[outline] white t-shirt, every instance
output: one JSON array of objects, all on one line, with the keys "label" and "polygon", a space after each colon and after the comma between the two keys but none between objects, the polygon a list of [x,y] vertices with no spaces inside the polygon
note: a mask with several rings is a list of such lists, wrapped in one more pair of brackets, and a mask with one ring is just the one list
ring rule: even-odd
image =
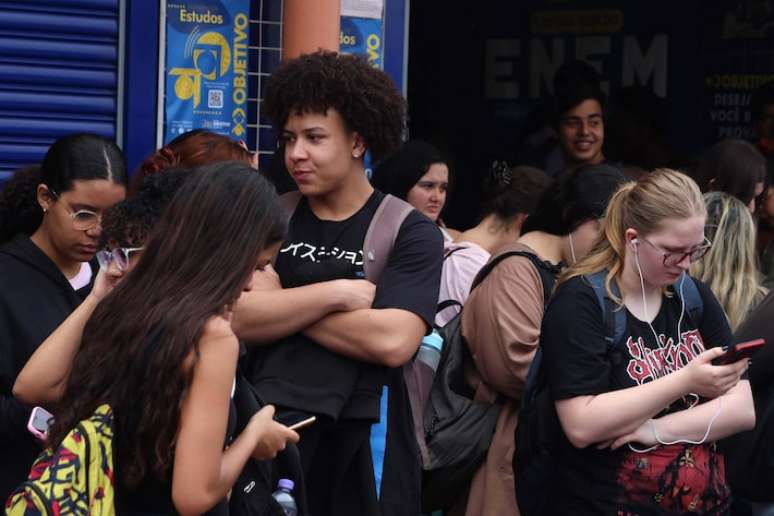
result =
[{"label": "white t-shirt", "polygon": [[91,280],[92,274],[92,270],[88,262],[82,262],[81,267],[78,273],[73,277],[68,279],[69,282],[74,290],[78,290],[88,285]]}]

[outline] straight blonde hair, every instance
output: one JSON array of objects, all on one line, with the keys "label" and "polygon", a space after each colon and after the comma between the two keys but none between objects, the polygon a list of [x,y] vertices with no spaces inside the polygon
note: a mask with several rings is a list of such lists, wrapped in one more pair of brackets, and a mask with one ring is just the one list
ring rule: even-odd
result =
[{"label": "straight blonde hair", "polygon": [[705,235],[713,242],[713,246],[704,258],[691,266],[691,274],[707,284],[723,307],[732,330],[735,330],[766,294],[768,290],[761,286],[762,278],[758,269],[756,250],[756,233],[754,221],[747,207],[743,202],[728,194],[721,192],[714,192],[703,195],[708,215],[705,227]]},{"label": "straight blonde hair", "polygon": [[663,222],[668,219],[685,219],[696,216],[706,216],[706,211],[700,190],[695,182],[685,174],[675,170],[662,168],[645,175],[638,180],[625,183],[613,194],[606,210],[603,231],[589,254],[565,271],[558,279],[557,286],[574,277],[592,274],[606,270],[607,274],[605,285],[609,297],[621,305],[622,300],[614,294],[611,285],[613,280],[619,280],[623,271],[626,248],[624,233],[629,228],[636,229],[640,235],[645,236],[663,229]]}]

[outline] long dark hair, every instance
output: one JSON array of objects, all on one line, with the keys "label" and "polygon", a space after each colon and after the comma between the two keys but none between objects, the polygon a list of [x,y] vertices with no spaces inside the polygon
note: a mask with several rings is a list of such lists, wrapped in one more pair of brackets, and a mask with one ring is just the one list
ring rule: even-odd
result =
[{"label": "long dark hair", "polygon": [[[0,198],[0,242],[11,238],[16,234],[33,232],[41,225],[43,214],[37,202],[37,185],[43,183],[58,194],[70,190],[75,180],[105,179],[126,186],[127,174],[124,157],[115,142],[98,135],[86,133],[75,133],[60,138],[50,146],[37,172],[34,166],[20,172],[21,176],[14,190],[4,190]],[[3,199],[12,196],[16,201]]]},{"label": "long dark hair", "polygon": [[75,357],[65,393],[57,410],[49,441],[55,447],[79,421],[87,417],[102,403],[109,403],[114,411],[116,427],[115,456],[123,483],[132,486],[147,478],[167,479],[172,466],[174,441],[178,427],[181,402],[191,384],[193,367],[183,368],[184,361],[191,356],[198,360],[197,344],[207,320],[237,300],[255,266],[258,255],[266,246],[282,238],[286,227],[286,217],[273,187],[254,170],[242,163],[224,162],[194,170],[177,192],[151,234],[138,264],[128,275],[99,305],[84,329],[82,345]]},{"label": "long dark hair", "polygon": [[691,172],[691,176],[698,184],[702,192],[715,191],[722,191],[735,197],[747,205],[754,199],[756,184],[766,181],[766,160],[758,150],[750,143],[742,140],[732,139],[726,139],[717,143],[705,151]]}]

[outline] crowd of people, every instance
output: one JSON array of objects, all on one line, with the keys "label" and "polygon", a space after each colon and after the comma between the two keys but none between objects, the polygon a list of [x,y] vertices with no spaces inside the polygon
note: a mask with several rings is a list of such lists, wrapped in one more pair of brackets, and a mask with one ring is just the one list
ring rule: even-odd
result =
[{"label": "crowd of people", "polygon": [[[344,516],[595,514],[774,514],[774,495],[759,486],[773,472],[774,404],[771,324],[774,188],[767,159],[774,156],[774,87],[763,87],[754,99],[757,141],[722,140],[682,171],[605,158],[606,99],[589,68],[574,62],[557,72],[554,96],[541,124],[525,143],[521,163],[495,162],[485,175],[478,220],[468,228],[449,229],[442,218],[454,186],[453,161],[427,141],[403,140],[408,106],[387,76],[360,58],[321,51],[284,62],[267,82],[263,108],[280,136],[275,171],[257,171],[255,155],[230,138],[200,129],[183,134],[149,156],[131,176],[116,143],[88,133],[58,138],[41,163],[18,171],[0,194],[0,494],[12,511],[40,466],[40,452],[62,447],[74,428],[108,405],[113,434],[110,473],[116,514],[284,514],[270,494],[280,478],[293,479],[298,514]],[[425,336],[456,322],[465,345],[464,377],[452,390],[498,412],[486,449],[447,504],[432,506],[422,496],[428,466],[423,435],[436,427],[422,418],[406,375]],[[536,400],[543,400],[556,432],[546,470],[529,481],[519,458]],[[770,338],[754,359],[722,360],[736,342]],[[34,406],[54,414],[43,437],[28,430]],[[433,390],[448,366],[443,346]],[[278,195],[290,176],[296,191]],[[376,167],[366,174],[366,156]]]}]

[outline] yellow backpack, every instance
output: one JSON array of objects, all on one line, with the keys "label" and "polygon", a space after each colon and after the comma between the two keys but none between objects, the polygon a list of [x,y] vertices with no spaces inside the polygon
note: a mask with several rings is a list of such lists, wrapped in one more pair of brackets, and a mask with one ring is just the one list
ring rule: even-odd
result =
[{"label": "yellow backpack", "polygon": [[27,480],[14,491],[6,503],[6,514],[12,516],[52,515],[114,515],[114,480],[112,439],[113,435],[113,414],[109,405],[104,404],[98,407],[90,418],[82,421],[69,432],[59,447],[45,450],[34,462]]}]

